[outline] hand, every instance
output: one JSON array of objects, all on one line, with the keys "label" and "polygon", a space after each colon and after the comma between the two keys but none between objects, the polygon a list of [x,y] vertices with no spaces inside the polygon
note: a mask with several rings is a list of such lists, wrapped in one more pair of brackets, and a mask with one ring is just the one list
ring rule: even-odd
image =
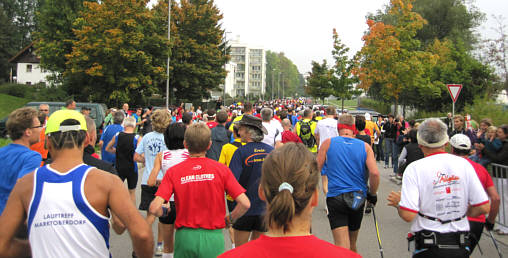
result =
[{"label": "hand", "polygon": [[480,151],[484,149],[484,145],[481,143],[477,145],[476,148],[479,152]]},{"label": "hand", "polygon": [[392,206],[396,208],[398,208],[399,203],[401,198],[401,193],[400,191],[398,192],[391,191],[391,192],[387,198],[388,202],[388,206]]},{"label": "hand", "polygon": [[157,179],[156,182],[156,186],[158,187],[161,183],[162,180]]},{"label": "hand", "polygon": [[371,194],[369,191],[367,194],[367,201],[373,205],[374,206],[376,205],[377,201],[377,195],[375,194]]},{"label": "hand", "polygon": [[226,228],[227,228],[231,227],[234,223],[232,219],[231,214],[227,215],[226,214],[225,220]]},{"label": "hand", "polygon": [[492,231],[494,228],[495,223],[490,223],[487,219],[485,222],[485,227],[488,231]]},{"label": "hand", "polygon": [[170,204],[168,201],[166,204],[165,202],[162,206],[163,213],[161,217],[163,217],[167,216],[170,212],[171,211]]}]

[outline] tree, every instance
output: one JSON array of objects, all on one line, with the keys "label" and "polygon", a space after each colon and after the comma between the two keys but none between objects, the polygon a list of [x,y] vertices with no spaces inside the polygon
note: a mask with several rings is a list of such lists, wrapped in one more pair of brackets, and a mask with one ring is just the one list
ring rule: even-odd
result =
[{"label": "tree", "polygon": [[333,29],[333,40],[334,40],[332,53],[335,63],[331,70],[333,74],[331,77],[331,82],[333,89],[333,95],[340,98],[342,102],[342,111],[344,108],[344,100],[351,99],[355,95],[361,94],[361,91],[356,89],[354,85],[358,80],[352,73],[354,66],[354,60],[350,59],[347,55],[349,48],[344,44],[340,40],[336,29]]},{"label": "tree", "polygon": [[[223,39],[224,31],[219,24],[222,18],[219,9],[215,6],[213,1],[207,0],[182,0],[179,5],[172,1],[171,26],[171,57],[170,66],[171,70],[170,79],[170,86],[175,89],[175,95],[178,100],[200,100],[204,98],[210,98],[210,90],[220,90],[219,85],[224,82],[226,72],[223,65],[229,60],[229,55],[225,54],[224,49],[226,45]],[[158,5],[161,13],[160,17],[164,17],[167,22],[167,5],[165,5],[165,16],[163,13],[164,8],[160,0]]]},{"label": "tree", "polygon": [[13,39],[16,33],[16,29],[15,27],[8,18],[8,17],[2,9],[0,9],[0,23],[3,26],[0,26],[0,82],[9,80],[9,67],[8,60],[18,51],[13,43]]},{"label": "tree", "polygon": [[420,41],[415,38],[417,31],[422,28],[426,21],[418,14],[412,11],[412,0],[391,0],[391,7],[388,12],[394,21],[393,25],[384,24],[383,22],[376,22],[369,19],[367,22],[369,29],[368,33],[363,37],[365,43],[358,55],[358,66],[354,68],[354,73],[359,77],[360,81],[359,87],[368,90],[373,83],[379,83],[382,87],[380,92],[384,96],[386,100],[393,100],[397,107],[402,91],[409,91],[419,90],[427,88],[433,88],[437,86],[430,79],[429,73],[437,61],[438,56],[430,52],[420,50],[421,46]]},{"label": "tree", "polygon": [[498,35],[496,38],[484,40],[480,46],[481,52],[479,57],[483,62],[485,64],[489,64],[496,68],[500,77],[502,80],[501,87],[508,92],[508,35],[507,26],[504,22],[504,16],[492,16],[497,23],[497,27],[493,28],[494,32]]},{"label": "tree", "polygon": [[307,78],[307,82],[306,93],[313,97],[323,100],[322,101],[324,105],[324,99],[329,96],[333,94],[333,88],[331,82],[331,76],[333,76],[333,72],[328,67],[326,60],[323,60],[322,64],[317,63],[319,62],[312,61],[312,68]]},{"label": "tree", "polygon": [[[300,80],[301,76],[296,66],[283,52],[277,53],[270,51],[266,51],[266,78],[265,78],[267,87],[266,88],[267,95],[271,98],[272,90],[274,90],[273,94],[274,98],[278,98],[278,91],[281,98],[284,93],[284,97],[292,97],[303,94],[303,86]],[[273,75],[273,81],[271,80]]]},{"label": "tree", "polygon": [[151,92],[154,87],[154,82],[164,77],[165,71],[163,64],[156,64],[153,60],[154,56],[166,56],[168,44],[167,39],[163,36],[158,34],[151,12],[146,8],[146,1],[130,0],[103,0],[99,3],[93,2],[84,2],[85,8],[74,23],[76,40],[72,41],[73,51],[66,56],[67,60],[64,75],[67,81],[65,86],[68,93],[74,95],[78,100],[101,101],[112,104],[117,104],[134,100],[144,91]]},{"label": "tree", "polygon": [[[72,45],[76,38],[72,30],[74,22],[79,15],[79,12],[83,10],[83,4],[84,0],[45,0],[36,16],[37,26],[37,31],[34,36],[38,55],[40,56],[41,62],[41,66],[47,70],[55,73],[50,79],[54,82],[59,83],[63,82],[63,74],[66,68],[66,56],[72,52]],[[91,2],[96,2],[96,0],[88,0]]]}]

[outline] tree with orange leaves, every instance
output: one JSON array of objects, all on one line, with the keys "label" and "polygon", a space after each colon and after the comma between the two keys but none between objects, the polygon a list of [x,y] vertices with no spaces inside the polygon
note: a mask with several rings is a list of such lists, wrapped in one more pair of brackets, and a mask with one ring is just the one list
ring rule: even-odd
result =
[{"label": "tree with orange leaves", "polygon": [[398,106],[402,91],[410,91],[426,89],[431,91],[433,87],[438,87],[443,84],[439,82],[433,82],[430,73],[439,58],[439,54],[427,51],[421,49],[420,41],[415,38],[418,31],[423,27],[426,22],[420,15],[412,11],[412,4],[413,0],[391,0],[390,8],[388,12],[394,19],[393,25],[385,24],[381,22],[375,22],[369,19],[367,23],[369,27],[367,34],[363,36],[364,45],[358,54],[356,59],[357,65],[352,72],[359,77],[360,82],[359,87],[368,90],[370,86],[375,83],[381,85],[381,94],[389,101],[394,101],[395,106]]}]

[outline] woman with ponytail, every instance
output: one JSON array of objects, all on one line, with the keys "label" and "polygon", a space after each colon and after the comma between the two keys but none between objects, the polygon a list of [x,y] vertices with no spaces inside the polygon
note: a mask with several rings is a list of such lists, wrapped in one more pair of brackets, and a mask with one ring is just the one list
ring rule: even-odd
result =
[{"label": "woman with ponytail", "polygon": [[269,232],[257,239],[225,253],[219,257],[345,257],[360,257],[359,255],[351,251],[319,239],[311,234],[312,211],[318,204],[318,183],[320,176],[314,156],[302,143],[288,143],[271,152],[263,162],[259,191],[259,196],[267,205],[265,220]]}]

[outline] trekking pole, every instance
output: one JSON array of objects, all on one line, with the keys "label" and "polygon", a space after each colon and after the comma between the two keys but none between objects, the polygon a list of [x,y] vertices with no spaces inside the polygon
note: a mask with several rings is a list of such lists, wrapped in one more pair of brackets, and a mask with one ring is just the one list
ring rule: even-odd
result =
[{"label": "trekking pole", "polygon": [[492,231],[488,230],[489,233],[492,240],[497,251],[500,258],[502,258],[503,257],[501,252],[497,244],[497,242],[492,233]]},{"label": "trekking pole", "polygon": [[377,237],[379,249],[380,251],[381,258],[384,258],[382,244],[381,246],[381,241],[379,232],[378,223],[376,218],[374,206],[372,206],[372,212],[375,225]]}]

